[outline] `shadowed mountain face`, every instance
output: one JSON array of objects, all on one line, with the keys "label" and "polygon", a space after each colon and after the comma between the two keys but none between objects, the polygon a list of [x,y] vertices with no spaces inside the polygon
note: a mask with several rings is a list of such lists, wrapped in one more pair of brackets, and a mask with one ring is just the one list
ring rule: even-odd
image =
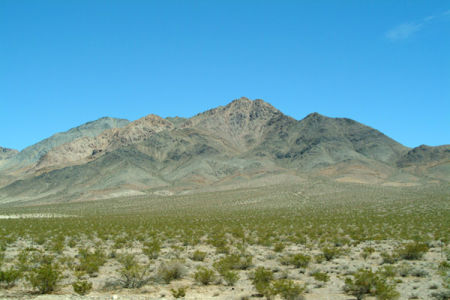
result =
[{"label": "shadowed mountain face", "polygon": [[[212,109],[188,119],[180,118],[161,118],[152,114],[133,122],[112,119],[104,126],[80,135],[69,134],[64,139],[49,145],[40,153],[15,162],[21,166],[27,165],[26,172],[15,174],[17,180],[0,189],[0,202],[23,201],[50,201],[92,199],[151,193],[183,193],[204,190],[214,190],[302,181],[306,176],[325,176],[335,180],[376,184],[399,185],[421,184],[433,180],[450,181],[449,147],[421,147],[410,149],[398,143],[376,130],[352,120],[343,118],[330,118],[314,113],[299,121],[285,115],[264,101],[241,98],[227,105]],[[16,159],[24,150],[8,161]],[[66,133],[79,131],[74,129]]]}]

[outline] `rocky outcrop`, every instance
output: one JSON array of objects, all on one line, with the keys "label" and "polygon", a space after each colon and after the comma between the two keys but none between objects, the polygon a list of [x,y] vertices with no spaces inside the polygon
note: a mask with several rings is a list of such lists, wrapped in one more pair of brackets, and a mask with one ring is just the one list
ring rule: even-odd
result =
[{"label": "rocky outcrop", "polygon": [[14,149],[0,147],[0,160],[5,160],[9,159],[13,157],[18,153],[20,152]]},{"label": "rocky outcrop", "polygon": [[144,141],[150,136],[158,132],[171,129],[174,127],[172,123],[158,116],[152,114],[130,123],[124,127],[105,130],[100,135],[93,137],[83,137],[61,145],[53,149],[41,158],[36,167],[37,170],[47,168],[56,168],[74,164],[80,164],[97,158],[108,152],[110,152],[116,149]]}]

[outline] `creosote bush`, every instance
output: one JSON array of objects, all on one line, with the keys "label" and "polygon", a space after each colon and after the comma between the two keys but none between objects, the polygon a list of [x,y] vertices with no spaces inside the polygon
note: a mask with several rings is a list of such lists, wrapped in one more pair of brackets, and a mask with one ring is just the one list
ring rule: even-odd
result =
[{"label": "creosote bush", "polygon": [[159,254],[161,250],[161,243],[159,240],[153,239],[153,240],[146,242],[143,245],[143,253],[150,259],[154,259],[158,258]]},{"label": "creosote bush", "polygon": [[73,290],[78,294],[81,295],[85,295],[89,293],[92,289],[92,283],[86,280],[78,279],[78,280],[72,283]]},{"label": "creosote bush", "polygon": [[162,281],[166,283],[170,283],[171,281],[176,280],[182,278],[183,275],[185,271],[184,272],[184,267],[181,261],[177,260],[173,260],[168,262],[161,264],[159,268],[158,269],[158,276]]},{"label": "creosote bush", "polygon": [[322,251],[323,257],[328,261],[329,261],[340,256],[341,255],[343,251],[340,248],[336,247],[326,247],[322,249]]},{"label": "creosote bush", "polygon": [[148,278],[147,275],[149,268],[147,265],[142,265],[138,264],[134,255],[130,254],[124,254],[120,256],[119,255],[118,260],[122,266],[119,270],[119,273],[121,277],[120,280],[124,288],[139,288],[146,284],[149,280],[149,276]]},{"label": "creosote bush", "polygon": [[185,287],[181,287],[177,288],[173,288],[171,289],[171,293],[174,298],[184,298],[186,296],[186,292],[187,288]]},{"label": "creosote bush", "polygon": [[90,276],[94,276],[98,272],[100,267],[106,263],[106,256],[104,252],[98,249],[92,252],[87,249],[81,248],[78,251],[79,260],[79,264],[76,268],[77,271],[83,271],[90,275]]},{"label": "creosote bush", "polygon": [[251,275],[251,279],[254,286],[258,293],[267,297],[271,295],[272,293],[271,286],[270,284],[273,279],[273,272],[270,270],[263,267],[259,267],[255,269],[255,270]]},{"label": "creosote bush", "polygon": [[0,286],[4,288],[9,288],[13,287],[16,283],[16,281],[20,279],[22,275],[20,271],[12,267],[6,270],[0,270]]},{"label": "creosote bush", "polygon": [[206,259],[207,253],[199,250],[196,250],[192,255],[192,260],[197,261],[204,261],[205,257]]},{"label": "creosote bush", "polygon": [[376,296],[377,299],[384,300],[396,299],[399,295],[395,289],[395,285],[393,283],[389,283],[382,275],[371,271],[371,270],[360,269],[353,274],[353,279],[347,278],[345,281],[344,291],[349,294],[355,296],[359,300],[363,299],[367,295]]},{"label": "creosote bush", "polygon": [[310,274],[315,280],[323,282],[328,282],[330,277],[329,276],[327,273],[316,271],[312,272]]},{"label": "creosote bush", "polygon": [[296,255],[292,255],[286,256],[281,259],[281,263],[284,265],[292,265],[296,267],[297,268],[306,268],[311,260],[311,257],[307,255],[299,254],[294,254]]},{"label": "creosote bush", "polygon": [[26,278],[30,283],[32,285],[33,289],[37,290],[40,294],[46,294],[51,292],[55,290],[57,284],[61,278],[62,274],[57,264],[53,263],[53,257],[48,256],[44,256],[41,260],[40,264],[37,268],[33,268],[27,275]]},{"label": "creosote bush", "polygon": [[205,267],[199,267],[195,273],[194,272],[194,277],[196,281],[204,285],[208,285],[216,279],[214,271]]},{"label": "creosote bush", "polygon": [[271,287],[271,294],[274,295],[280,295],[281,299],[292,300],[299,300],[303,299],[303,298],[302,294],[306,291],[306,286],[298,285],[300,284],[295,284],[292,280],[284,279],[280,279],[272,282]]},{"label": "creosote bush", "polygon": [[238,272],[230,270],[226,270],[221,274],[223,278],[228,286],[234,286],[235,284],[239,279],[240,278]]},{"label": "creosote bush", "polygon": [[413,243],[408,243],[403,245],[400,249],[397,250],[397,254],[400,258],[408,260],[416,260],[421,259],[424,254],[428,251],[429,247],[424,243],[416,242],[411,242]]}]

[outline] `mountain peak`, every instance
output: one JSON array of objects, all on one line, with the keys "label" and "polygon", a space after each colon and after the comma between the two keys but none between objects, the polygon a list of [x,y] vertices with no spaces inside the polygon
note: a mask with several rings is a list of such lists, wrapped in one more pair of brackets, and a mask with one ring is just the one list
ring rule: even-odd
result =
[{"label": "mountain peak", "polygon": [[7,159],[8,159],[12,157],[18,153],[20,151],[13,149],[0,147],[0,160]]},{"label": "mountain peak", "polygon": [[321,120],[329,118],[316,112],[314,112],[309,114],[303,119],[306,120]]}]

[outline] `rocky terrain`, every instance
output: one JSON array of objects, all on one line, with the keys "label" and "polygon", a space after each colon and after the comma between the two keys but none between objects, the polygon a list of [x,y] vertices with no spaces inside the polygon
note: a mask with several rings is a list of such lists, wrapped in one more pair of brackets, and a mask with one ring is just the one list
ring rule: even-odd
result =
[{"label": "rocky terrain", "polygon": [[226,105],[215,108],[186,119],[177,117],[164,119],[155,115],[149,115],[133,122],[121,119],[103,118],[55,135],[17,153],[3,150],[0,162],[0,202],[29,201],[47,201],[95,199],[126,195],[139,195],[151,193],[175,194],[209,190],[224,190],[241,186],[258,186],[283,182],[299,182],[310,176],[328,177],[338,181],[400,186],[417,185],[433,182],[448,182],[450,178],[450,146],[408,148],[393,140],[377,130],[347,118],[331,118],[315,113],[310,114],[300,121],[284,114],[263,100],[252,100],[240,98]]},{"label": "rocky terrain", "polygon": [[0,161],[5,160],[7,160],[15,156],[18,152],[17,150],[13,149],[6,148],[0,147]]}]

